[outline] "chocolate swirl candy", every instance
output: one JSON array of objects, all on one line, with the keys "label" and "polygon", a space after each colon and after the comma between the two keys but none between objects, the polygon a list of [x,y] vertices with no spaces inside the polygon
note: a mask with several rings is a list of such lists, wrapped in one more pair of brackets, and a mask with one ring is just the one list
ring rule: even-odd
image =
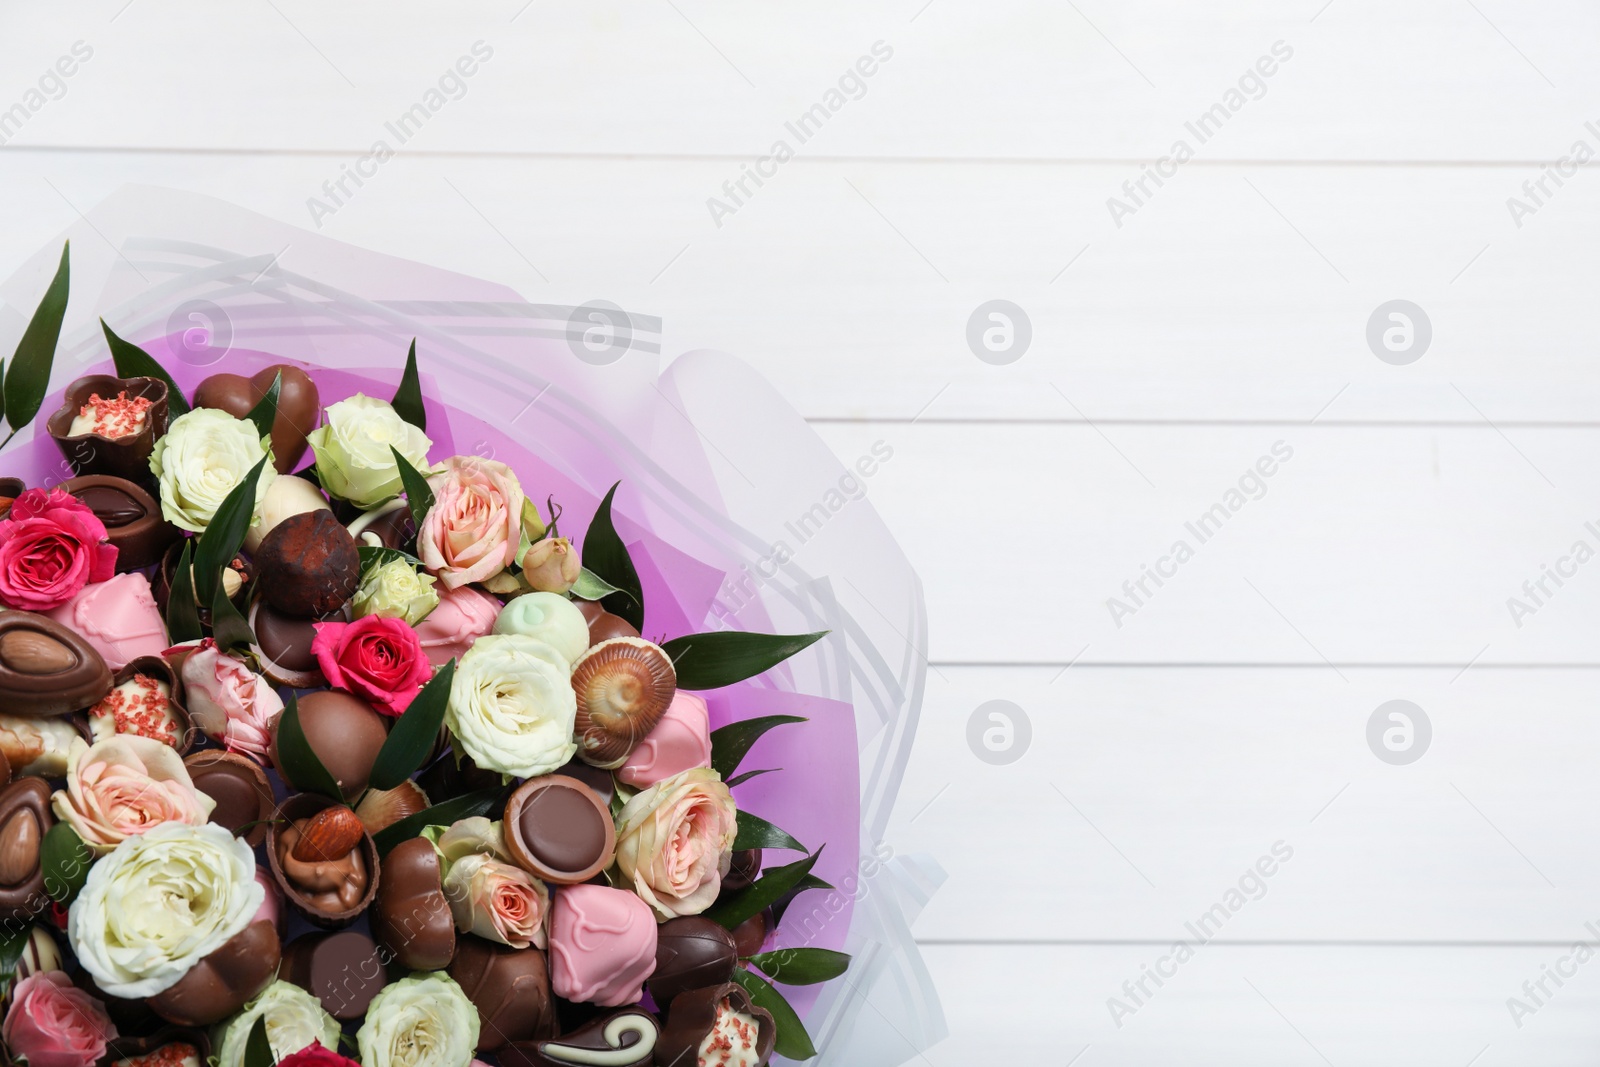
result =
[{"label": "chocolate swirl candy", "polygon": [[107,695],[113,685],[111,672],[101,655],[78,634],[45,616],[18,610],[0,611],[0,705],[12,714],[40,718],[64,715],[93,705]]},{"label": "chocolate swirl candy", "polygon": [[119,572],[137,570],[159,562],[165,552],[180,536],[178,529],[164,520],[159,504],[140,486],[129,480],[109,475],[85,475],[62,482],[59,488],[77,498],[90,508],[105,526],[110,543],[118,548],[116,567]]},{"label": "chocolate swirl candy", "polygon": [[653,1016],[637,1008],[630,1008],[604,1016],[571,1033],[550,1040],[513,1042],[498,1053],[502,1067],[648,1067],[652,1062],[681,1063],[688,1067],[700,1061],[694,1059],[655,1061],[660,1029]]}]

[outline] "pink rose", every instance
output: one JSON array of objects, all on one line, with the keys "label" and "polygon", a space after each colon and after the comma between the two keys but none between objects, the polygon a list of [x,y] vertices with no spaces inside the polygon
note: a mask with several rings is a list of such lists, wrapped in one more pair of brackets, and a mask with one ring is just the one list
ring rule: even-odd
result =
[{"label": "pink rose", "polygon": [[323,1047],[320,1042],[314,1040],[310,1045],[277,1061],[277,1067],[361,1067],[358,1063]]},{"label": "pink rose", "polygon": [[545,920],[549,907],[549,893],[545,885],[521,868],[486,855],[476,854],[454,861],[442,885],[459,929],[516,949],[546,946]]},{"label": "pink rose", "polygon": [[212,639],[207,638],[192,650],[184,660],[181,671],[185,686],[187,707],[193,724],[229,750],[241,753],[265,766],[270,766],[270,727],[284,706],[282,699],[269,683],[236,658],[221,652]]},{"label": "pink rose", "polygon": [[343,689],[372,703],[380,713],[396,717],[402,714],[423,685],[432,678],[432,669],[416,631],[402,619],[371,615],[349,623],[337,622],[317,623],[311,648],[321,670],[331,686]]},{"label": "pink rose", "polygon": [[616,860],[621,876],[620,885],[632,888],[661,920],[701,913],[715,901],[731,861],[731,851],[736,835],[736,806],[725,784],[714,770],[696,767],[652,785],[629,800],[617,816]]},{"label": "pink rose", "polygon": [[74,986],[64,971],[37,972],[18,982],[12,989],[12,1005],[5,1019],[0,1035],[14,1056],[26,1058],[29,1067],[90,1067],[105,1055],[108,1042],[120,1036],[101,1002]]},{"label": "pink rose", "polygon": [[521,536],[520,522],[524,495],[514,473],[503,463],[474,456],[456,456],[444,461],[440,470],[427,479],[435,497],[418,533],[418,551],[423,564],[448,589],[494,577],[514,561]]},{"label": "pink rose", "polygon": [[111,852],[119,842],[170,821],[195,826],[204,825],[216,803],[212,798],[197,791],[181,757],[174,749],[155,739],[134,735],[117,735],[89,746],[80,739],[74,742],[68,756],[67,787],[52,794],[52,808],[60,819],[69,824],[97,856]]},{"label": "pink rose", "polygon": [[7,517],[0,524],[0,603],[16,608],[42,612],[65,602],[89,583],[106,581],[113,576],[118,549],[107,542],[106,528],[89,507],[63,490],[29,489],[16,498]]}]

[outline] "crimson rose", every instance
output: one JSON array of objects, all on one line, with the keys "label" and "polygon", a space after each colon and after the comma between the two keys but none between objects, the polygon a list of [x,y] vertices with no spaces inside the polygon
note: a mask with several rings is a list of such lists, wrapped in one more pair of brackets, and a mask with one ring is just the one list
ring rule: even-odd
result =
[{"label": "crimson rose", "polygon": [[7,518],[0,522],[0,602],[9,607],[33,611],[46,611],[65,603],[90,583],[104,582],[113,576],[118,549],[108,543],[106,527],[87,505],[60,489],[28,489],[15,499]]},{"label": "crimson rose", "polygon": [[331,622],[316,624],[312,650],[328,683],[369,701],[380,713],[397,717],[403,713],[420,689],[432,676],[432,669],[415,630],[403,620],[372,615],[351,623]]}]

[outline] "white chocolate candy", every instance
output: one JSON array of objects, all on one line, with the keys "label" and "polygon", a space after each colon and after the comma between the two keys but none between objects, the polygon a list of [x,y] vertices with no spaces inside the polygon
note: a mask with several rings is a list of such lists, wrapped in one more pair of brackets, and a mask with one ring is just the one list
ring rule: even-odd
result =
[{"label": "white chocolate candy", "polygon": [[759,1036],[759,1023],[751,1015],[734,1009],[728,1000],[723,1000],[718,1007],[716,1021],[700,1045],[698,1060],[705,1067],[755,1067],[759,1060],[758,1042]]},{"label": "white chocolate candy", "polygon": [[318,488],[306,479],[295,477],[281,477],[272,480],[258,508],[258,521],[247,529],[244,545],[247,552],[255,553],[268,532],[274,527],[293,515],[322,510],[331,510],[331,506]]},{"label": "white chocolate candy", "polygon": [[569,1064],[579,1067],[626,1067],[651,1060],[659,1031],[654,1020],[640,1012],[630,1011],[616,1016],[605,1024],[602,1035],[609,1048],[603,1049],[563,1043],[558,1040],[539,1042],[539,1053],[552,1063]]},{"label": "white chocolate candy", "polygon": [[579,609],[565,596],[547,592],[531,592],[512,599],[496,618],[493,628],[494,634],[519,634],[535,638],[554,648],[565,660],[568,669],[589,647],[589,631],[587,622]]},{"label": "white chocolate candy", "polygon": [[15,776],[36,775],[48,778],[63,777],[67,769],[67,754],[72,742],[82,737],[69,718],[34,719],[0,714],[0,751],[6,756]]}]

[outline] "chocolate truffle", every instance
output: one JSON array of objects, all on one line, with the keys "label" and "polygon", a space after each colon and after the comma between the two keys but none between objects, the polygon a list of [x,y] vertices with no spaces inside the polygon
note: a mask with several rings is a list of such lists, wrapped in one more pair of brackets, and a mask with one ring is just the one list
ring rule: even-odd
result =
[{"label": "chocolate truffle", "polygon": [[318,486],[308,479],[294,475],[285,475],[272,479],[257,509],[257,521],[247,529],[244,541],[244,550],[252,554],[257,553],[264,538],[283,521],[291,516],[313,511],[332,511],[331,505]]},{"label": "chocolate truffle", "polygon": [[23,777],[0,791],[0,919],[14,922],[27,920],[45,909],[50,902],[45,891],[45,876],[41,862],[41,849],[44,836],[55,821],[50,808],[50,787],[43,778]]},{"label": "chocolate truffle", "polygon": [[321,406],[317,387],[309,375],[301,368],[288,364],[277,364],[262,369],[249,378],[229,373],[214,374],[201,382],[194,392],[194,406],[220,409],[243,420],[265,396],[275,378],[281,373],[280,389],[274,421],[271,430],[271,445],[275,468],[279,474],[287,474],[296,468],[307,447],[307,437],[315,427]]},{"label": "chocolate truffle", "polygon": [[179,530],[164,519],[158,502],[143,488],[132,480],[106,475],[84,475],[61,483],[60,489],[76,497],[91,509],[105,526],[110,543],[119,549],[115,567],[122,572],[137,570],[157,563],[166,551],[181,535]]},{"label": "chocolate truffle", "polygon": [[0,704],[11,714],[39,718],[63,715],[92,706],[111,690],[111,671],[102,656],[83,638],[65,626],[43,615],[17,610],[0,610]]},{"label": "chocolate truffle", "polygon": [[207,749],[189,755],[184,761],[196,789],[216,801],[208,821],[225,827],[254,847],[264,840],[268,832],[268,822],[275,810],[274,796],[264,770],[252,760],[240,754],[214,749]]},{"label": "chocolate truffle", "polygon": [[[317,620],[286,615],[276,610],[264,599],[257,599],[252,606],[248,618],[257,643],[251,647],[261,661],[262,673],[276,684],[297,688],[313,688],[328,684],[311,649]],[[331,619],[343,619],[338,612]]]},{"label": "chocolate truffle", "polygon": [[168,388],[161,379],[146,377],[120,378],[108,375],[91,375],[72,382],[66,389],[62,406],[48,417],[45,426],[76,475],[108,475],[129,479],[148,477],[148,462],[156,440],[166,432],[168,420]]},{"label": "chocolate truffle", "polygon": [[402,968],[421,971],[442,969],[449,964],[456,949],[456,935],[453,914],[443,891],[438,853],[427,839],[418,837],[407,840],[391,849],[384,858],[377,897],[370,917],[373,934]]},{"label": "chocolate truffle", "polygon": [[[652,1063],[669,1063],[674,1067],[692,1067],[701,1061],[692,1057],[679,1062],[658,1059],[659,1027],[654,1017],[640,1009],[631,1008],[601,1016],[574,1031],[553,1039],[514,1042],[499,1051],[500,1067],[574,1067],[587,1064],[604,1064],[610,1067],[647,1067]],[[624,1049],[631,1055],[624,1057],[620,1054]]]},{"label": "chocolate truffle", "polygon": [[615,855],[615,830],[609,811],[597,793],[577,779],[559,773],[526,780],[508,799],[503,820],[507,848],[516,862],[540,879],[557,884],[583,883],[610,865]]},{"label": "chocolate truffle", "polygon": [[732,935],[718,923],[700,916],[685,916],[669,920],[658,927],[656,966],[647,982],[651,996],[659,1007],[669,1006],[677,995],[690,989],[720,985],[729,981],[738,963],[738,955]]},{"label": "chocolate truffle", "polygon": [[496,1050],[509,1042],[555,1036],[557,1029],[545,953],[537,948],[515,949],[466,934],[460,938],[448,972],[473,1002],[480,1015],[480,1036],[477,1048],[481,1052]]},{"label": "chocolate truffle", "polygon": [[190,969],[177,983],[161,993],[147,999],[148,1005],[165,1020],[185,1026],[208,1026],[230,1016],[267,987],[277,975],[282,947],[277,932],[270,921],[258,920],[252,922]]},{"label": "chocolate truffle", "polygon": [[340,609],[360,586],[360,559],[355,542],[330,511],[316,510],[287,517],[267,534],[253,560],[262,578],[260,589],[267,602],[286,615],[318,619]]},{"label": "chocolate truffle", "polygon": [[[347,800],[353,801],[366,789],[373,764],[387,737],[387,728],[383,717],[367,703],[347,693],[335,689],[306,695],[298,700],[298,718],[307,742],[339,785]],[[281,765],[278,755],[278,729],[282,719],[280,715],[273,723],[271,756],[274,767]]]},{"label": "chocolate truffle", "polygon": [[552,990],[561,998],[613,1008],[639,1002],[644,984],[655,966],[657,924],[651,910],[634,892],[602,886],[584,884],[561,887],[553,894],[548,935]]},{"label": "chocolate truffle", "polygon": [[318,998],[325,1010],[336,1019],[347,1021],[362,1018],[372,1000],[387,982],[383,961],[375,942],[365,934],[348,930],[335,933],[308,933],[286,946],[279,972],[280,977],[308,991]]},{"label": "chocolate truffle", "polygon": [[[269,867],[290,906],[314,925],[326,929],[336,929],[352,923],[374,901],[381,876],[376,846],[352,812],[328,798],[309,792],[290,797],[280,806],[268,833],[266,845]],[[347,837],[340,834],[340,846],[353,838],[356,843],[344,851],[300,847],[316,816],[330,807],[344,812],[353,832]],[[334,829],[331,823],[318,819],[318,826]]]},{"label": "chocolate truffle", "polygon": [[687,991],[677,996],[668,1008],[656,1055],[658,1063],[678,1064],[721,1063],[762,1067],[770,1061],[776,1038],[775,1022],[768,1011],[753,1004],[749,994],[743,987],[730,982],[717,986]]},{"label": "chocolate truffle", "polygon": [[169,644],[165,621],[154,599],[149,581],[142,572],[126,572],[114,575],[106,581],[86,585],[66,602],[48,611],[49,618],[78,634],[98,652],[110,670],[116,671],[135,659],[146,656],[160,657]]}]

